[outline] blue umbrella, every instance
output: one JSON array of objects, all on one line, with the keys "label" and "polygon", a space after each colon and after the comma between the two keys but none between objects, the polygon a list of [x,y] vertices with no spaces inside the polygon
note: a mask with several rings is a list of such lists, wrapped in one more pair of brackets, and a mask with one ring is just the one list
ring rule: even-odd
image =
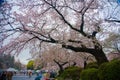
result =
[{"label": "blue umbrella", "polygon": [[117,3],[120,4],[120,0],[117,0]]},{"label": "blue umbrella", "polygon": [[34,79],[36,80],[40,80],[41,77],[42,79],[42,76],[38,76]]}]

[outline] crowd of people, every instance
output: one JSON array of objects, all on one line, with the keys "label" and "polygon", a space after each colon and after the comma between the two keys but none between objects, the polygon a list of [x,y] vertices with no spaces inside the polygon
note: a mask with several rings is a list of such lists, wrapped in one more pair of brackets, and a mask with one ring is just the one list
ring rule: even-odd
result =
[{"label": "crowd of people", "polygon": [[1,72],[0,73],[0,80],[12,80],[12,77],[14,73],[10,71],[3,71]]},{"label": "crowd of people", "polygon": [[45,71],[41,71],[37,73],[37,78],[36,76],[35,80],[54,80],[57,74],[57,73],[53,71],[49,71],[47,70]]},{"label": "crowd of people", "polygon": [[[35,76],[36,75],[35,79],[33,80],[54,80],[57,74],[55,71],[42,70],[38,72],[27,71],[25,72],[19,72],[17,75],[21,75],[28,76],[28,78],[30,78],[34,75]],[[1,71],[0,74],[0,80],[12,80],[13,75],[16,75],[16,73],[15,72],[7,71]]]}]

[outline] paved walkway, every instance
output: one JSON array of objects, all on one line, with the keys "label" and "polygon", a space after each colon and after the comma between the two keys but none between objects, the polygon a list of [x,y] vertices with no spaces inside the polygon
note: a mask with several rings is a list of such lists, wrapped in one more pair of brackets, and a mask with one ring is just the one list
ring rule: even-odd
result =
[{"label": "paved walkway", "polygon": [[18,75],[17,76],[13,76],[12,79],[13,80],[34,80],[36,76],[32,76],[30,79],[29,76],[20,75],[22,76]]}]

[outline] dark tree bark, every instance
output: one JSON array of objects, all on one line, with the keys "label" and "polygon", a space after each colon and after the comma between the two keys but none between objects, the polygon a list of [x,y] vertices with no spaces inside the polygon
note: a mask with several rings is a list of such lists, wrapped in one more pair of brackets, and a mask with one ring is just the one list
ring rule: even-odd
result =
[{"label": "dark tree bark", "polygon": [[76,66],[77,63],[75,62],[73,62],[72,66]]},{"label": "dark tree bark", "polygon": [[94,54],[92,55],[96,57],[95,58],[97,61],[98,65],[99,65],[105,62],[108,62],[108,60],[105,54],[102,49],[100,50],[94,50],[92,54]]},{"label": "dark tree bark", "polygon": [[65,62],[61,63],[58,61],[54,59],[53,61],[57,64],[60,70],[59,69],[59,73],[62,73],[64,70],[63,66],[67,64],[69,62]]},{"label": "dark tree bark", "polygon": [[75,47],[68,45],[63,45],[64,48],[74,50],[72,51],[79,52],[84,52],[89,53],[93,55],[97,61],[99,65],[105,62],[108,62],[108,60],[105,54],[102,49],[101,47],[101,49],[91,48],[87,48]]}]

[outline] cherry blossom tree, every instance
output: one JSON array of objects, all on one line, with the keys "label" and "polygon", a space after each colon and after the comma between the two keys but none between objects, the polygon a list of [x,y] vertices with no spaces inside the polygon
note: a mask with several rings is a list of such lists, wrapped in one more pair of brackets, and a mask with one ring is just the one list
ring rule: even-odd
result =
[{"label": "cherry blossom tree", "polygon": [[[35,51],[40,50],[45,51],[48,47],[48,46],[44,46],[47,47],[43,49],[41,48],[45,45],[44,44],[48,43],[49,46],[53,45],[58,45],[62,47],[62,48],[69,49],[75,52],[82,52],[90,54],[94,56],[98,63],[99,64],[103,63],[108,61],[106,57],[105,53],[103,50],[103,46],[102,42],[104,39],[102,37],[98,38],[98,36],[107,36],[107,34],[103,34],[102,32],[105,27],[105,20],[102,19],[100,13],[99,15],[100,10],[99,9],[101,1],[93,0],[77,0],[79,1],[73,0],[17,0],[19,1],[14,1],[13,11],[12,9],[13,14],[11,15],[9,20],[7,20],[7,25],[6,25],[4,30],[0,32],[1,33],[5,33],[11,35],[6,38],[9,39],[9,40],[0,51],[3,51],[9,53],[9,52],[13,52],[20,53],[21,50],[29,47],[30,51],[34,52]],[[75,36],[73,35],[76,34]]]}]

